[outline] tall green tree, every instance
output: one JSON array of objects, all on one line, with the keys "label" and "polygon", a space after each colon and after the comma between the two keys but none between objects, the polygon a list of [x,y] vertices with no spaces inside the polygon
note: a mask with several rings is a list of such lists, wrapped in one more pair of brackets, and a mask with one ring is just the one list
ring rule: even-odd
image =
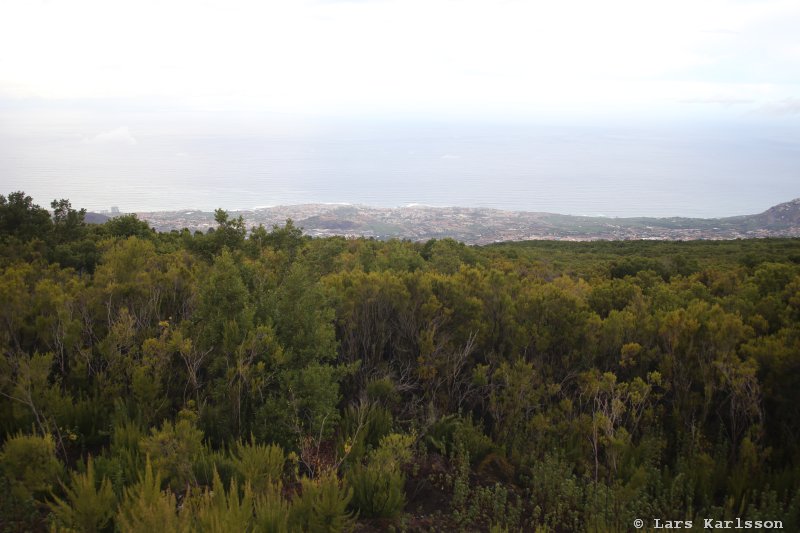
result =
[{"label": "tall green tree", "polygon": [[43,240],[48,239],[53,227],[50,214],[47,210],[33,203],[33,199],[21,191],[11,192],[8,196],[0,195],[0,236],[11,236],[24,241],[35,238]]}]

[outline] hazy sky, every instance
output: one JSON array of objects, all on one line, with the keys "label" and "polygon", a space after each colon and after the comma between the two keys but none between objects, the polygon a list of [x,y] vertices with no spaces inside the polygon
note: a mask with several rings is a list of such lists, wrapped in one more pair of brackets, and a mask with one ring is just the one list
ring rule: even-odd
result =
[{"label": "hazy sky", "polygon": [[253,110],[331,114],[430,113],[505,115],[630,112],[651,114],[800,116],[800,2],[796,0],[666,0],[561,0],[557,1],[445,0],[278,1],[0,0],[0,98],[6,106],[43,100],[95,102],[160,102],[204,110]]}]

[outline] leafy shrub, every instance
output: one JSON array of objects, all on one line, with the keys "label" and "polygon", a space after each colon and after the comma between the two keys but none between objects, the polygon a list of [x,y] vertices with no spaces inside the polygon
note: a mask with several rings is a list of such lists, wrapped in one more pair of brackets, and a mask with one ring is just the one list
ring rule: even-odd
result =
[{"label": "leafy shrub", "polygon": [[254,532],[261,533],[289,533],[289,520],[291,507],[288,501],[283,497],[281,484],[279,483],[272,483],[260,494],[256,495],[254,503],[255,513],[254,528]]},{"label": "leafy shrub", "polygon": [[120,496],[125,486],[135,483],[144,467],[145,458],[141,452],[139,444],[143,437],[142,428],[136,423],[126,418],[114,424],[111,436],[111,443],[108,449],[94,461],[97,478],[109,478],[116,494]]},{"label": "leafy shrub", "polygon": [[393,407],[400,400],[400,396],[393,382],[387,377],[373,380],[367,384],[366,390],[367,396],[370,402],[378,403],[387,407]]},{"label": "leafy shrub", "polygon": [[11,491],[11,485],[8,479],[0,475],[0,506],[0,531],[35,531],[43,529],[42,517],[37,502],[30,498],[23,500],[16,498]]},{"label": "leafy shrub", "polygon": [[476,463],[480,461],[496,448],[491,438],[484,434],[482,430],[474,424],[471,418],[463,419],[461,424],[457,426],[453,436],[454,442],[459,443],[464,449],[469,456],[472,462]]},{"label": "leafy shrub", "polygon": [[352,506],[359,511],[359,515],[372,518],[392,518],[402,511],[405,504],[404,477],[396,465],[388,465],[374,460],[369,462],[366,466],[357,465],[348,473],[348,480],[353,489],[353,495]]},{"label": "leafy shrub", "polygon": [[519,531],[522,520],[522,500],[518,497],[511,499],[507,488],[499,483],[491,487],[476,486],[470,488],[463,506],[463,510],[454,510],[455,519],[465,525],[476,526],[480,524],[491,524],[506,531]]},{"label": "leafy shrub", "polygon": [[57,522],[62,525],[86,533],[95,533],[104,529],[114,515],[116,504],[116,497],[108,478],[103,478],[98,489],[92,457],[89,457],[85,473],[72,472],[70,486],[62,484],[65,500],[53,495],[53,501],[49,506]]},{"label": "leafy shrub", "polygon": [[236,444],[232,454],[233,466],[241,482],[249,482],[257,492],[264,490],[274,482],[280,480],[286,460],[283,450],[280,446],[274,444],[270,445],[257,444],[251,435],[251,441],[247,443],[240,441]]},{"label": "leafy shrub", "polygon": [[405,480],[400,467],[412,460],[411,448],[415,439],[415,435],[390,434],[381,439],[379,448],[370,454],[367,465],[356,464],[348,474],[348,480],[353,489],[353,497],[352,506],[363,516],[375,518],[393,518],[399,514],[405,505]]},{"label": "leafy shrub", "polygon": [[412,448],[416,440],[416,436],[413,432],[410,434],[392,433],[387,435],[380,440],[379,447],[373,454],[375,460],[385,463],[390,463],[400,467],[410,463],[413,457],[413,452]]},{"label": "leafy shrub", "polygon": [[535,462],[530,470],[530,475],[527,481],[530,491],[531,502],[535,505],[534,514],[544,525],[550,528],[576,531],[582,529],[582,512],[585,502],[584,492],[582,486],[570,467],[564,460],[547,454],[543,460]]},{"label": "leafy shrub", "polygon": [[125,489],[123,499],[118,509],[116,517],[116,525],[119,530],[126,533],[152,533],[156,531],[161,531],[173,533],[190,531],[187,515],[176,513],[176,498],[170,491],[161,491],[161,475],[153,470],[149,457],[139,482],[132,486]]},{"label": "leafy shrub", "polygon": [[445,456],[452,450],[453,436],[457,427],[460,423],[460,419],[455,415],[447,415],[435,421],[427,430],[424,437],[424,441],[431,450]]},{"label": "leafy shrub", "polygon": [[349,406],[345,409],[339,431],[339,443],[340,453],[347,455],[348,465],[361,460],[370,450],[376,448],[383,437],[391,432],[393,424],[393,418],[390,411],[380,405],[363,402]]},{"label": "leafy shrub", "polygon": [[312,363],[305,367],[288,373],[288,385],[292,391],[292,407],[296,412],[302,422],[304,431],[308,434],[319,435],[324,439],[330,438],[339,422],[340,414],[337,406],[341,399],[338,380],[341,379],[344,369],[317,363]]},{"label": "leafy shrub", "polygon": [[212,449],[205,443],[200,452],[193,462],[192,471],[199,486],[212,486],[215,474],[217,474],[225,485],[229,484],[236,474],[232,459],[224,448],[217,450]]},{"label": "leafy shrub", "polygon": [[194,504],[195,529],[205,532],[212,533],[243,532],[249,531],[253,516],[253,501],[252,492],[248,484],[244,486],[244,495],[240,497],[238,484],[232,479],[227,492],[219,476],[215,471],[211,490],[207,490]]},{"label": "leafy shrub", "polygon": [[61,470],[61,465],[55,454],[55,443],[49,434],[42,437],[18,433],[6,441],[0,453],[0,474],[6,478],[11,490],[11,496],[19,500],[27,500],[45,493],[49,492],[56,481]]},{"label": "leafy shrub", "polygon": [[174,488],[186,487],[190,482],[194,481],[193,468],[193,463],[202,450],[202,440],[203,434],[189,419],[182,419],[174,424],[166,420],[160,430],[152,429],[151,436],[143,439],[140,444],[142,451],[150,457],[154,467],[163,474],[168,484]]},{"label": "leafy shrub", "polygon": [[305,531],[313,533],[334,533],[350,531],[354,528],[355,518],[353,514],[347,512],[347,507],[353,496],[353,488],[346,488],[345,484],[339,481],[335,472],[329,472],[316,479],[305,478],[301,480],[301,495],[293,502],[290,519],[291,530]]},{"label": "leafy shrub", "polygon": [[623,278],[627,276],[634,276],[643,271],[652,271],[666,280],[668,277],[668,272],[663,262],[653,259],[641,257],[634,257],[620,260],[613,263],[610,268],[610,274],[612,278]]},{"label": "leafy shrub", "polygon": [[491,438],[487,436],[468,418],[464,418],[454,415],[449,415],[439,419],[430,426],[425,435],[425,441],[429,448],[443,455],[448,456],[453,454],[457,445],[462,446],[473,462],[477,462],[481,460],[495,448]]}]

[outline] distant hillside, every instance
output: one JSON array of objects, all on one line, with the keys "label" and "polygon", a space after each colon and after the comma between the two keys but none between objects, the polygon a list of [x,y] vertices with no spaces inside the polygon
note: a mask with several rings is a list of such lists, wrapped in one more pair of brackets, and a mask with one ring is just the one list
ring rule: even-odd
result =
[{"label": "distant hillside", "polygon": [[104,214],[93,212],[87,212],[84,218],[85,222],[91,224],[103,224],[112,218]]},{"label": "distant hillside", "polygon": [[[669,240],[724,239],[788,236],[800,238],[800,198],[773,207],[760,214],[711,219],[674,217],[664,218],[626,218],[592,217],[474,208],[412,206],[397,208],[378,208],[354,205],[307,204],[292,206],[280,206],[248,211],[230,212],[234,216],[242,216],[248,226],[283,224],[289,217],[308,234],[315,236],[336,235],[423,240],[448,237],[472,244],[539,239],[554,240],[602,240],[657,239]],[[214,226],[213,213],[194,210],[137,213],[160,232],[186,228],[203,231]]]},{"label": "distant hillside", "polygon": [[756,228],[774,229],[775,230],[797,228],[800,224],[800,198],[788,202],[777,205],[760,214],[744,217],[745,223]]}]

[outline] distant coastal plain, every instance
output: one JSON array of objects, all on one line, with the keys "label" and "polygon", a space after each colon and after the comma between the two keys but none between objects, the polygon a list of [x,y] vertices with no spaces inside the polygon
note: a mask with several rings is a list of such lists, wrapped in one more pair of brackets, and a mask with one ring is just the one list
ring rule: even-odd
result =
[{"label": "distant coastal plain", "polygon": [[[800,198],[774,206],[763,213],[722,218],[622,218],[575,216],[532,212],[477,208],[411,206],[396,208],[380,208],[355,205],[310,204],[271,207],[229,212],[234,217],[241,216],[247,227],[280,225],[290,218],[310,236],[359,236],[383,239],[399,238],[420,241],[435,238],[451,238],[470,244],[487,244],[497,242],[531,240],[676,240],[757,238],[770,237],[800,237]],[[138,212],[139,218],[147,221],[158,231],[182,230],[205,231],[215,226],[214,212],[197,210]]]}]

